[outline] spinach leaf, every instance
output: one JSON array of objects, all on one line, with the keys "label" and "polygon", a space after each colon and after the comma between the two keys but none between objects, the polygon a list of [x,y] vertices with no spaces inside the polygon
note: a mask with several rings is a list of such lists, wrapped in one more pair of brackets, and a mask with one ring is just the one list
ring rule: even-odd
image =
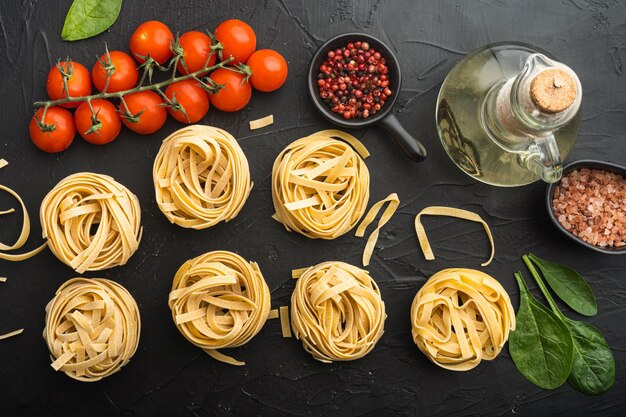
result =
[{"label": "spinach leaf", "polygon": [[586,316],[594,316],[597,312],[597,305],[595,297],[590,287],[583,277],[569,267],[544,260],[532,254],[527,254],[530,259],[541,271],[549,286],[556,294],[561,299],[571,308],[575,311]]},{"label": "spinach leaf", "polygon": [[524,256],[523,259],[555,314],[567,327],[572,337],[574,349],[573,366],[568,381],[575,389],[586,394],[595,395],[606,392],[613,386],[615,378],[615,364],[612,352],[601,332],[593,326],[586,323],[569,319],[562,314],[541,278],[528,257]]},{"label": "spinach leaf", "polygon": [[516,317],[516,330],[511,333],[509,339],[509,350],[512,358],[517,368],[524,377],[534,384],[545,389],[555,389],[562,385],[567,379],[572,368],[573,358],[573,341],[569,331],[563,322],[551,311],[536,300],[529,291],[519,271],[515,275],[520,291],[520,305]]},{"label": "spinach leaf", "polygon": [[89,38],[97,35],[103,32],[111,26],[117,20],[122,4],[122,0],[74,0],[70,8],[66,17],[61,36],[64,41],[74,41]]}]

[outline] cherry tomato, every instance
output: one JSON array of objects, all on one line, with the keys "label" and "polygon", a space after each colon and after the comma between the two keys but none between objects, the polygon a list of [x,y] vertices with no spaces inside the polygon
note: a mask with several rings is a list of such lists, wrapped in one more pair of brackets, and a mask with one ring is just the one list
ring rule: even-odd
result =
[{"label": "cherry tomato", "polygon": [[[162,98],[157,94],[151,91],[143,91],[126,95],[123,102],[119,106],[119,111],[122,116],[122,121],[126,127],[135,132],[141,134],[150,134],[159,130],[165,123],[167,116],[167,112],[163,104]],[[126,112],[130,113],[133,117],[126,117]]]},{"label": "cherry tomato", "polygon": [[189,79],[177,82],[169,85],[165,92],[166,97],[174,101],[183,108],[181,109],[175,109],[168,106],[168,112],[177,120],[183,123],[195,123],[204,117],[208,111],[209,107],[209,99],[205,90],[199,85],[197,81]]},{"label": "cherry tomato", "polygon": [[75,135],[75,130],[72,115],[69,111],[60,107],[54,106],[47,109],[43,123],[50,126],[51,131],[43,131],[36,122],[41,120],[43,112],[43,108],[38,110],[31,120],[29,127],[30,138],[36,147],[43,151],[50,153],[56,153],[65,150],[72,142]]},{"label": "cherry tomato", "polygon": [[267,92],[275,91],[283,85],[287,77],[288,71],[287,63],[281,54],[273,50],[265,49],[256,51],[252,54],[246,63],[250,68],[252,72],[250,79],[251,86],[260,91]]},{"label": "cherry tomato", "polygon": [[192,73],[202,69],[208,58],[208,66],[213,66],[216,60],[216,54],[211,55],[211,46],[213,44],[209,36],[204,33],[197,31],[191,31],[183,34],[179,39],[179,43],[183,50],[183,57],[185,65],[184,67],[181,60],[177,65],[177,69],[179,73],[184,74]]},{"label": "cherry tomato", "polygon": [[[90,95],[92,87],[90,73],[81,63],[70,61],[61,61],[58,65],[49,70],[46,87],[48,96],[53,100],[57,100],[67,97],[67,93],[64,89],[63,76],[60,71],[59,66],[64,73],[70,74],[68,81],[69,97],[78,97]],[[68,108],[76,108],[80,103],[78,102],[61,104],[61,106]]]},{"label": "cherry tomato", "polygon": [[249,82],[245,81],[245,75],[231,71],[227,69],[218,69],[212,73],[210,78],[217,84],[224,84],[224,87],[217,92],[209,95],[211,104],[220,110],[227,112],[232,112],[240,110],[247,105],[251,98],[252,90]]},{"label": "cherry tomato", "polygon": [[139,76],[135,60],[129,55],[120,51],[112,51],[109,53],[110,61],[106,54],[102,55],[93,67],[92,72],[93,81],[95,88],[102,92],[106,84],[107,76],[107,68],[111,67],[113,71],[111,74],[107,88],[107,92],[117,92],[133,88],[137,83]]},{"label": "cherry tomato", "polygon": [[252,28],[243,21],[235,19],[230,19],[221,23],[215,30],[215,37],[221,43],[223,47],[222,55],[223,59],[227,59],[232,55],[235,59],[229,63],[231,66],[239,63],[245,63],[249,57],[256,50],[256,36]]},{"label": "cherry tomato", "polygon": [[92,127],[92,113],[87,102],[83,102],[77,109],[74,116],[74,120],[77,131],[85,140],[93,144],[100,145],[112,142],[119,135],[121,128],[121,120],[114,105],[109,101],[102,99],[91,100],[92,108],[100,126],[97,130],[87,133]]},{"label": "cherry tomato", "polygon": [[145,62],[145,58],[149,55],[159,64],[163,64],[171,57],[172,53],[170,47],[171,43],[174,41],[174,37],[170,29],[164,23],[157,21],[148,21],[140,24],[130,38],[130,49],[134,57],[141,63]]}]

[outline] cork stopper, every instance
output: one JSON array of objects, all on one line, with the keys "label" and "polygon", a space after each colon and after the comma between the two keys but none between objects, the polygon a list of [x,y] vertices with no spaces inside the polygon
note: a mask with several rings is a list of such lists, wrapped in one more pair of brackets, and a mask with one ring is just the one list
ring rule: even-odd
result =
[{"label": "cork stopper", "polygon": [[559,113],[565,110],[573,104],[577,96],[577,87],[576,82],[570,74],[564,70],[559,68],[551,68],[541,72],[532,80],[530,88],[530,94],[533,101],[538,108],[543,111],[549,113]]}]

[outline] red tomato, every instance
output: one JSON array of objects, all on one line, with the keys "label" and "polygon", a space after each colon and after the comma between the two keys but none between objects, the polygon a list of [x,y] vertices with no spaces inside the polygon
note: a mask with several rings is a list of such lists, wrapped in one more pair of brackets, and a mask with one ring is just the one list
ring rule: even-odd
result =
[{"label": "red tomato", "polygon": [[283,85],[287,77],[288,71],[287,63],[281,54],[273,50],[265,49],[256,51],[252,54],[246,63],[250,68],[252,72],[250,79],[251,86],[260,91],[267,92],[275,91]]},{"label": "red tomato", "polygon": [[[117,92],[133,88],[137,83],[139,76],[135,60],[129,55],[120,51],[110,51],[110,62],[106,54],[102,55],[99,60],[94,66],[92,70],[93,83],[98,91],[103,91],[106,84],[107,76],[107,67],[110,67],[114,70],[111,74],[107,88],[107,92]],[[102,63],[106,63],[106,67]]]},{"label": "red tomato", "polygon": [[177,65],[178,72],[182,74],[186,74],[195,72],[203,68],[208,58],[208,62],[207,66],[213,66],[216,60],[216,54],[211,55],[211,46],[213,44],[209,36],[204,33],[197,31],[191,31],[183,34],[179,39],[179,43],[183,50],[183,58],[185,66],[182,65],[182,59]]},{"label": "red tomato", "polygon": [[29,127],[30,138],[36,147],[43,151],[50,153],[56,153],[65,150],[72,142],[75,135],[75,130],[72,115],[69,111],[60,107],[54,106],[48,108],[43,123],[50,125],[51,131],[42,131],[36,120],[40,121],[43,113],[43,108],[39,109],[31,120]]},{"label": "red tomato", "polygon": [[134,57],[141,63],[145,62],[145,58],[149,55],[159,64],[163,64],[171,57],[172,53],[170,47],[171,43],[174,41],[174,37],[170,29],[164,23],[157,21],[150,21],[140,24],[130,38],[130,49]]},{"label": "red tomato", "polygon": [[[126,95],[123,102],[119,104],[119,111],[122,116],[122,121],[126,127],[135,132],[141,134],[150,134],[159,130],[165,123],[167,116],[167,112],[163,104],[162,98],[157,94],[151,91],[143,91]],[[128,111],[133,117],[125,116]]]},{"label": "red tomato", "polygon": [[83,102],[77,109],[74,116],[74,120],[77,131],[85,140],[93,144],[100,145],[112,142],[119,135],[121,128],[121,120],[114,105],[109,101],[102,99],[91,100],[92,108],[100,126],[97,130],[87,133],[92,127],[92,113],[87,102]]},{"label": "red tomato", "polygon": [[209,99],[205,90],[199,85],[197,81],[189,79],[170,84],[166,89],[165,94],[170,100],[174,101],[183,109],[176,109],[168,106],[168,112],[177,120],[183,123],[194,123],[200,120],[207,114],[209,107]]},{"label": "red tomato", "polygon": [[[59,65],[64,73],[71,74],[68,80],[68,89],[70,97],[78,97],[90,95],[92,89],[90,73],[81,63],[70,61],[60,61]],[[57,100],[67,97],[67,92],[64,91],[63,76],[59,70],[58,65],[49,70],[46,87],[48,96],[53,100]],[[61,106],[68,108],[76,108],[80,103],[78,102],[61,104]]]},{"label": "red tomato", "polygon": [[235,19],[230,19],[221,23],[215,30],[215,37],[221,43],[223,47],[222,55],[223,59],[227,59],[232,55],[235,59],[229,63],[231,66],[239,63],[245,63],[249,57],[256,50],[256,36],[252,28],[243,21]]},{"label": "red tomato", "polygon": [[210,77],[215,83],[225,85],[217,92],[209,95],[211,104],[220,110],[227,112],[232,112],[240,110],[247,105],[250,100],[252,91],[250,84],[245,79],[245,75],[225,69],[218,69],[212,73]]}]

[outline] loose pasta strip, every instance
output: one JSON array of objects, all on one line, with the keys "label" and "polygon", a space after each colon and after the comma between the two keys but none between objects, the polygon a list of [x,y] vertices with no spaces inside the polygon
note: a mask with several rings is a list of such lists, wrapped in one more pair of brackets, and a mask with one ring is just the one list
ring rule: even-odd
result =
[{"label": "loose pasta strip", "polygon": [[456,371],[466,371],[475,367],[483,360],[491,360],[495,359],[508,339],[509,332],[515,329],[515,316],[508,294],[495,278],[474,269],[443,269],[431,277],[418,292],[413,301],[411,311],[412,333],[415,344],[430,360],[441,367]]},{"label": "loose pasta strip", "polygon": [[324,262],[307,269],[298,279],[291,300],[291,327],[296,338],[302,341],[304,349],[318,361],[325,362],[354,360],[363,357],[371,351],[384,332],[384,322],[386,318],[385,305],[381,298],[379,290],[375,282],[366,271],[342,262]]},{"label": "loose pasta strip", "polygon": [[46,196],[41,204],[40,215],[43,237],[48,239],[48,246],[57,258],[80,273],[87,271],[97,271],[125,264],[138,248],[142,233],[140,204],[136,196],[125,187],[107,175],[83,172],[68,176],[57,184]]},{"label": "loose pasta strip", "polygon": [[164,140],[153,165],[153,177],[156,199],[159,208],[170,222],[186,228],[203,229],[213,226],[223,221],[227,222],[236,217],[243,207],[250,193],[252,186],[247,158],[234,137],[224,130],[209,126],[191,125],[174,132]]},{"label": "loose pasta strip", "polygon": [[254,130],[266,127],[273,124],[274,122],[273,115],[269,115],[262,118],[250,121],[249,124],[249,128],[250,130]]},{"label": "loose pasta strip", "polygon": [[379,235],[380,230],[391,218],[399,206],[400,201],[396,193],[392,193],[384,199],[374,204],[357,229],[355,235],[358,237],[363,237],[366,229],[375,219],[383,205],[388,202],[389,203],[379,220],[378,225],[370,235],[367,241],[363,254],[362,260],[363,266],[368,266]]},{"label": "loose pasta strip", "polygon": [[141,323],[139,312],[136,302],[124,287],[110,280],[98,278],[91,279],[83,278],[74,278],[63,284],[46,307],[46,325],[44,329],[44,338],[50,351],[53,369],[64,372],[73,379],[85,382],[97,381],[118,371],[129,362],[136,351],[139,342]]},{"label": "loose pasta strip", "polygon": [[[3,334],[0,334],[0,340],[6,339],[20,334],[25,330],[23,328],[14,331]],[[3,283],[7,281],[7,277],[0,277],[0,282]],[[2,161],[4,160],[0,160],[0,168],[2,168]]]},{"label": "loose pasta strip", "polygon": [[432,249],[430,245],[424,228],[421,222],[421,217],[424,215],[435,215],[453,217],[476,222],[481,223],[486,231],[491,247],[491,253],[489,259],[480,265],[482,266],[486,266],[490,264],[494,257],[495,253],[495,247],[492,235],[488,225],[478,214],[465,210],[456,208],[440,206],[431,206],[423,209],[415,218],[415,228],[418,239],[426,260],[431,260],[435,259]]},{"label": "loose pasta strip", "polygon": [[220,353],[217,349],[230,348],[241,346],[251,340],[261,329],[268,318],[270,311],[270,291],[256,262],[248,262],[237,254],[225,251],[215,251],[206,253],[184,263],[176,273],[169,296],[168,304],[172,312],[172,317],[180,333],[189,341],[217,360],[234,365],[244,365],[245,363]]},{"label": "loose pasta strip", "polygon": [[275,211],[274,218],[285,226],[288,231],[292,230],[310,238],[334,239],[346,233],[356,225],[366,209],[369,198],[369,172],[363,160],[369,155],[366,148],[355,138],[347,133],[336,130],[324,130],[295,141],[280,153],[272,168],[272,195]]}]

